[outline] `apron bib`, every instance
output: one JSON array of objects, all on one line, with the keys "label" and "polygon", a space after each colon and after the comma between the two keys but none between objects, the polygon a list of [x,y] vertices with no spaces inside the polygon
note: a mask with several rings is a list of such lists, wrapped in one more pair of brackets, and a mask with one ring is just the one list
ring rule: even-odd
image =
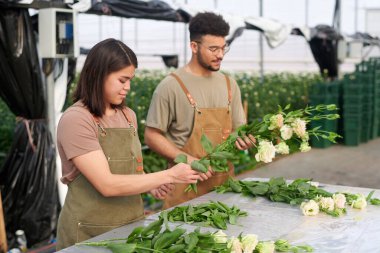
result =
[{"label": "apron bib", "polygon": [[[232,98],[229,78],[225,75],[226,79],[228,92],[228,102],[227,107],[219,108],[198,108],[195,101],[180,78],[176,75],[172,73],[171,75],[176,78],[176,79],[185,93],[191,105],[195,109],[194,120],[194,124],[192,132],[188,140],[181,150],[197,158],[203,157],[206,153],[201,144],[201,137],[204,133],[208,137],[214,146],[221,143],[223,141],[228,137],[232,130],[232,120],[230,112],[230,105]],[[164,202],[163,209],[166,209],[200,196],[213,190],[215,186],[223,184],[229,177],[234,175],[234,170],[232,164],[229,164],[229,172],[216,173],[210,178],[204,182],[199,181],[197,185],[198,193],[192,192],[183,192],[190,184],[175,184],[175,190],[168,195]]]},{"label": "apron bib", "polygon": [[[136,195],[120,197],[103,197],[81,173],[77,178],[68,185],[68,192],[59,218],[57,238],[57,250],[65,248],[74,244],[91,238],[121,226],[143,218],[144,214],[143,202],[140,195]],[[98,119],[93,117],[98,127],[98,134],[99,142],[108,161],[111,173],[120,175],[139,174],[143,174],[143,168],[141,146],[136,130],[131,121],[127,110],[122,111],[131,128],[103,128]]]}]

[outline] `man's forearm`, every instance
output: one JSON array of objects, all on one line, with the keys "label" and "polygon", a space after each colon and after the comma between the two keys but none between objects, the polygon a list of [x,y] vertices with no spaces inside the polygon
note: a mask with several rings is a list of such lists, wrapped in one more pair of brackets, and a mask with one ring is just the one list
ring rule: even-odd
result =
[{"label": "man's forearm", "polygon": [[150,149],[162,156],[170,160],[174,160],[177,155],[180,154],[185,153],[179,149],[179,148],[175,146],[175,144],[170,141],[157,129],[146,127],[145,131],[145,135],[144,139],[146,144],[148,145]]}]

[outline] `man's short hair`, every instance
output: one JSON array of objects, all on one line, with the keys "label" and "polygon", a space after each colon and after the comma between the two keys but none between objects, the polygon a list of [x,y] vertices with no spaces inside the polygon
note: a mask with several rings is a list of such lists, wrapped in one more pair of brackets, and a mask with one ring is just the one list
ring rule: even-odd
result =
[{"label": "man's short hair", "polygon": [[222,16],[211,12],[202,12],[204,13],[199,13],[193,17],[190,21],[189,25],[190,39],[192,41],[199,41],[203,35],[210,35],[224,37],[228,35],[230,27],[228,23],[224,20]]}]

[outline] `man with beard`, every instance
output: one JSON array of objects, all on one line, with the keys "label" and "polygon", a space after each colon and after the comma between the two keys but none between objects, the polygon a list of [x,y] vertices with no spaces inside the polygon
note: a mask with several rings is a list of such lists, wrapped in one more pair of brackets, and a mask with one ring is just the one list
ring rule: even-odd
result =
[{"label": "man with beard", "polygon": [[[168,159],[169,166],[173,166],[173,161],[177,155],[186,153],[189,165],[193,160],[198,159],[206,154],[201,145],[201,137],[204,133],[215,146],[227,138],[232,131],[241,125],[246,123],[245,115],[242,107],[240,90],[235,81],[230,77],[219,72],[224,55],[230,50],[225,38],[229,32],[229,26],[222,17],[213,13],[206,12],[198,14],[192,18],[189,25],[190,37],[190,44],[192,55],[190,62],[183,67],[175,71],[163,79],[157,87],[153,95],[146,122],[145,137],[145,143],[155,152]],[[181,203],[211,191],[215,186],[224,183],[233,172],[233,166],[229,165],[229,172],[223,173],[215,173],[211,170],[201,175],[202,181],[198,183],[198,193],[183,191],[189,185],[183,184],[177,184],[175,190],[167,196],[164,205],[165,209]],[[256,140],[251,136],[236,141],[236,147],[241,150],[250,148]]]}]

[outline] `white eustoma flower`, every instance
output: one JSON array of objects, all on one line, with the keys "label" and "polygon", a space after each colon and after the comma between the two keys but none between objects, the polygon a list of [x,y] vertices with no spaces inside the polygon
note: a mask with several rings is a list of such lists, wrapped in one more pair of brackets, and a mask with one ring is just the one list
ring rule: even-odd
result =
[{"label": "white eustoma flower", "polygon": [[239,239],[234,237],[231,237],[228,242],[227,247],[228,248],[231,250],[231,253],[242,253],[242,245]]},{"label": "white eustoma flower", "polygon": [[279,154],[289,154],[289,146],[284,142],[280,142],[279,144],[275,145],[276,151]]},{"label": "white eustoma flower", "polygon": [[303,152],[307,152],[311,150],[311,148],[308,142],[302,142],[300,146],[300,151]]},{"label": "white eustoma flower", "polygon": [[307,131],[303,137],[302,136],[302,141],[307,142],[309,139],[309,134]]},{"label": "white eustoma flower", "polygon": [[214,233],[213,236],[215,242],[218,243],[226,243],[227,241],[227,236],[223,231],[219,230],[217,231],[219,232]]},{"label": "white eustoma flower", "polygon": [[267,241],[263,242],[259,242],[257,246],[256,247],[256,251],[259,253],[271,253],[275,252],[275,245],[273,241]]},{"label": "white eustoma flower", "polygon": [[257,235],[253,234],[248,234],[244,236],[243,237],[241,241],[242,245],[243,253],[252,253],[253,251],[256,247],[258,243],[258,239]]},{"label": "white eustoma flower", "polygon": [[306,123],[305,121],[300,119],[301,118],[297,118],[293,121],[292,126],[293,130],[296,135],[302,139],[305,136],[306,132]]},{"label": "white eustoma flower", "polygon": [[259,142],[258,151],[258,152],[255,156],[256,161],[260,162],[261,161],[265,163],[267,163],[272,162],[272,161],[275,156],[276,149],[270,141],[263,140]]},{"label": "white eustoma flower", "polygon": [[284,140],[287,140],[291,138],[293,134],[293,130],[290,126],[286,125],[283,125],[280,130],[281,134],[281,138]]},{"label": "white eustoma flower", "polygon": [[334,209],[335,204],[334,200],[330,197],[321,197],[319,200],[319,205],[322,210],[324,210],[333,211]]},{"label": "white eustoma flower", "polygon": [[319,206],[317,202],[313,200],[311,200],[307,202],[303,202],[300,207],[301,210],[305,216],[314,216],[318,214],[319,212]]},{"label": "white eustoma flower", "polygon": [[311,182],[309,182],[311,186],[319,187],[317,186],[319,186],[319,182],[309,181]]},{"label": "white eustoma flower", "polygon": [[337,194],[333,194],[333,197],[332,197],[334,201],[335,205],[336,208],[340,208],[341,209],[345,208],[346,198],[344,194],[339,193]]},{"label": "white eustoma flower", "polygon": [[367,205],[366,197],[362,194],[356,194],[357,198],[356,200],[353,200],[352,205],[353,208],[360,209],[364,209]]},{"label": "white eustoma flower", "polygon": [[280,129],[283,125],[283,123],[284,119],[282,114],[276,114],[278,115],[273,115],[270,119],[270,126],[267,128],[270,130],[276,129]]}]

